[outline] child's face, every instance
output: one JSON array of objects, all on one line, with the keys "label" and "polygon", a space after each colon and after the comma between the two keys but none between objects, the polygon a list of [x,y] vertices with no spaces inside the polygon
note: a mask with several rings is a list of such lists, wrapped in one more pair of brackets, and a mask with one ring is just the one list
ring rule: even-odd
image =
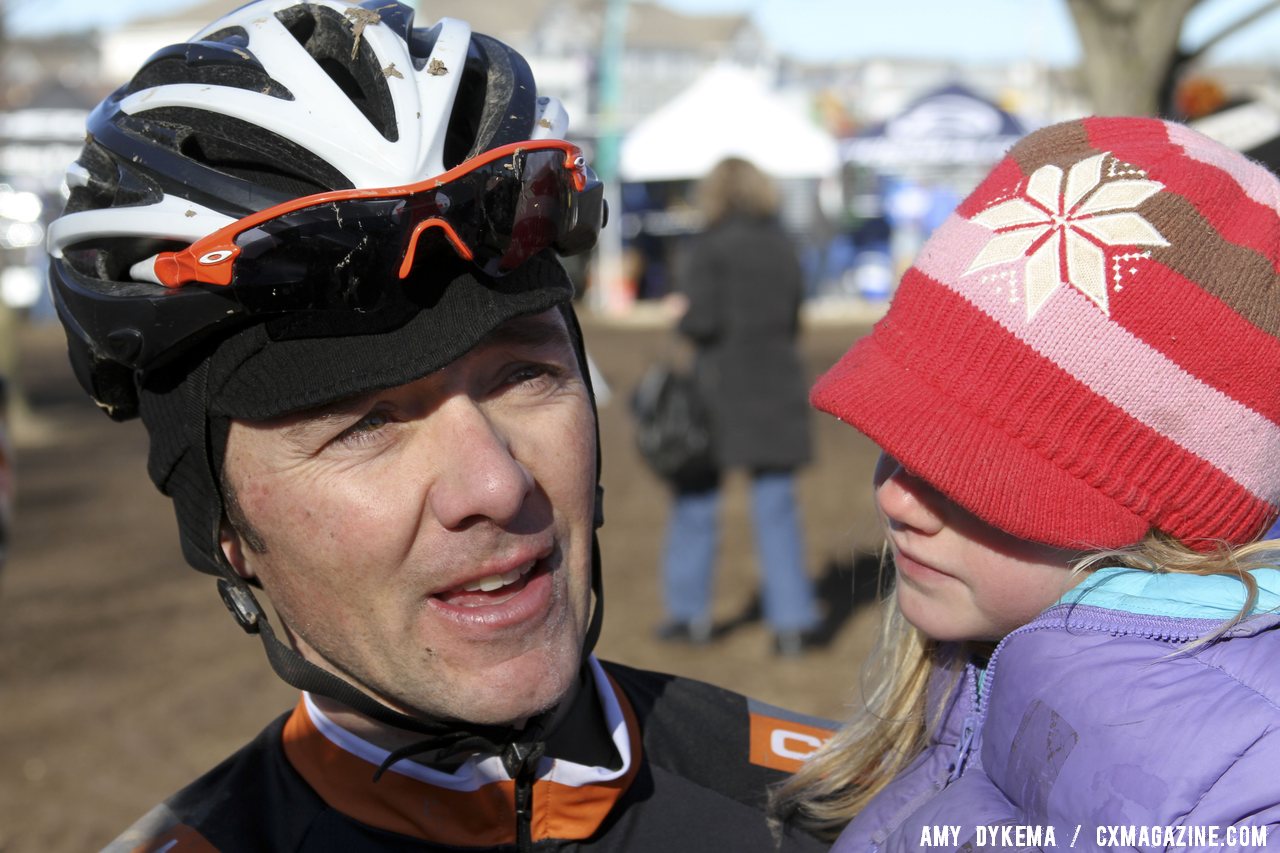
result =
[{"label": "child's face", "polygon": [[1033,618],[1080,580],[1070,572],[1069,564],[1079,553],[1019,539],[982,521],[909,472],[895,459],[882,453],[874,477],[876,503],[891,548],[896,569],[898,606],[907,620],[929,637],[943,641],[977,640],[996,641]]}]

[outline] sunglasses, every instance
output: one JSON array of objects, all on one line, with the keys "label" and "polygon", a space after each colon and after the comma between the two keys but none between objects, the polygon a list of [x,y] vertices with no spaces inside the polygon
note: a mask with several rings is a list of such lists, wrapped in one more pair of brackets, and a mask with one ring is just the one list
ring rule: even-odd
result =
[{"label": "sunglasses", "polygon": [[328,302],[323,290],[381,286],[392,277],[407,279],[417,258],[442,243],[490,276],[502,276],[547,248],[566,256],[591,249],[607,216],[602,187],[579,148],[562,140],[530,140],[489,150],[433,178],[400,187],[331,191],[303,197],[256,212],[208,235],[179,251],[159,253],[154,260],[155,279],[170,289],[193,283],[233,287],[242,298],[263,287],[265,299],[285,301]]}]

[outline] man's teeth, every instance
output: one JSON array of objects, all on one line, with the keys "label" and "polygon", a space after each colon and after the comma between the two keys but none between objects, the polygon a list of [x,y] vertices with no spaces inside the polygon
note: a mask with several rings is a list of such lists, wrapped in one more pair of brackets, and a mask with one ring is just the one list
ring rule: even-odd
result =
[{"label": "man's teeth", "polygon": [[532,569],[534,565],[534,560],[529,563],[502,574],[489,576],[462,587],[462,590],[467,592],[476,591],[488,592],[497,590],[518,580]]}]

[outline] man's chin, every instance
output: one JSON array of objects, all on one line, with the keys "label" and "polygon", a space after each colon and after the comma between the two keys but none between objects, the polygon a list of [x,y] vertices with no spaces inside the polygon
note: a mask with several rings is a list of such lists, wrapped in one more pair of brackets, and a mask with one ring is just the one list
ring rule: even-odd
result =
[{"label": "man's chin", "polygon": [[436,690],[432,690],[434,701],[423,701],[420,708],[429,716],[486,725],[522,725],[529,719],[557,706],[574,691],[581,662],[580,655],[558,655],[548,661],[542,654],[535,654],[531,660],[529,655],[486,667],[478,667],[447,679],[447,691],[442,695]]}]

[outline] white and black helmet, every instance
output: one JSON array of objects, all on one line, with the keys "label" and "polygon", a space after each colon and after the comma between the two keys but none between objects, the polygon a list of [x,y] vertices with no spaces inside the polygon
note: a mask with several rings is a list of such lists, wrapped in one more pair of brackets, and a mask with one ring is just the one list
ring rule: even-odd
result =
[{"label": "white and black helmet", "polygon": [[[71,194],[65,213],[48,229],[55,303],[69,332],[77,374],[92,396],[116,418],[137,413],[130,375],[160,363],[225,324],[244,323],[244,312],[269,313],[271,307],[217,288],[162,288],[153,268],[157,254],[185,247],[256,212],[325,191],[400,187],[442,174],[481,154],[516,143],[565,137],[569,119],[558,100],[538,96],[530,67],[515,50],[448,17],[427,28],[413,27],[413,11],[400,3],[371,0],[356,6],[339,0],[261,0],[238,9],[183,43],[162,49],[91,114],[83,155],[66,172]],[[565,254],[588,247],[600,225],[599,199],[574,209],[590,239],[551,246]],[[294,311],[296,304],[283,301],[278,310]]]}]

